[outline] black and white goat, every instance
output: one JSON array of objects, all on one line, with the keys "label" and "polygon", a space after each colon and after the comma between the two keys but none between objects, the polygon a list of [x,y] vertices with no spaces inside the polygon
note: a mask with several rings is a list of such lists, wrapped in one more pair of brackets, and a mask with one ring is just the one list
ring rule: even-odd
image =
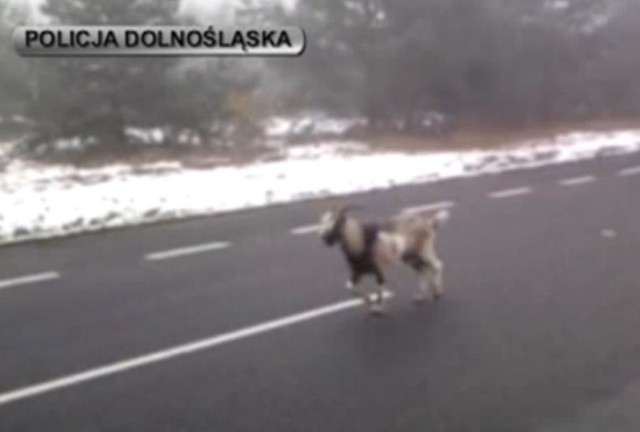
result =
[{"label": "black and white goat", "polygon": [[[341,247],[351,272],[346,287],[355,294],[363,298],[373,313],[380,313],[384,311],[385,301],[385,274],[391,266],[403,263],[412,268],[418,275],[419,279],[417,301],[421,302],[427,299],[430,293],[435,301],[443,294],[443,276],[444,266],[436,253],[436,233],[449,216],[448,210],[441,210],[429,217],[413,214],[400,214],[385,224],[362,222],[349,212],[356,207],[344,206],[329,211],[323,214],[320,221],[320,235],[327,246],[331,247],[337,244]],[[359,289],[359,283],[364,275],[372,275],[377,281],[377,293],[373,300],[365,293]]]}]

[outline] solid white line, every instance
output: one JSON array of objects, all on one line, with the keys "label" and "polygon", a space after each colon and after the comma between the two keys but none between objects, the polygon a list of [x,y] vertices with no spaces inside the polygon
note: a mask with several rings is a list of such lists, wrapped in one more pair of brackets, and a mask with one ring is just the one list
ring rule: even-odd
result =
[{"label": "solid white line", "polygon": [[[183,356],[262,334],[282,328],[354,308],[362,304],[362,299],[353,299],[300,313],[205,339],[199,340],[164,350],[154,352],[130,359],[102,366],[71,375],[63,377],[0,394],[0,406],[8,404],[16,401],[35,397],[43,394],[78,385],[82,383],[95,380]],[[383,294],[387,298],[392,297],[392,293],[387,291]]]},{"label": "solid white line", "polygon": [[489,194],[490,198],[504,198],[522,195],[531,193],[532,189],[528,187],[521,187],[523,188],[518,188],[499,191],[496,191]]},{"label": "solid white line", "polygon": [[618,173],[619,176],[627,176],[636,175],[640,174],[640,166],[636,166],[638,167],[632,167],[620,170]]},{"label": "solid white line", "polygon": [[581,177],[571,178],[560,180],[558,183],[561,185],[566,186],[570,186],[579,185],[587,183],[592,182],[595,180],[595,176],[583,176]]},{"label": "solid white line", "polygon": [[418,213],[430,211],[435,210],[446,209],[455,206],[455,203],[450,201],[444,201],[442,202],[438,202],[419,206],[409,207],[402,209],[402,213]]},{"label": "solid white line", "polygon": [[17,286],[37,283],[60,278],[59,273],[55,272],[46,272],[44,273],[35,274],[4,280],[0,280],[0,290],[11,288]]},{"label": "solid white line", "polygon": [[203,244],[163,251],[151,253],[145,256],[145,260],[153,261],[164,260],[177,257],[202,253],[224,249],[230,247],[230,243],[224,242],[215,242],[213,243]]},{"label": "solid white line", "polygon": [[295,228],[290,231],[292,235],[304,235],[314,233],[319,231],[320,227],[319,225],[306,225],[308,226],[303,226]]}]

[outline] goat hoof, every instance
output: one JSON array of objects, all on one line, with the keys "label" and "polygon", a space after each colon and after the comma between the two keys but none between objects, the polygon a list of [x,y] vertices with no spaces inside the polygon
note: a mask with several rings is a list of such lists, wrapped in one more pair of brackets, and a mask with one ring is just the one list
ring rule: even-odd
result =
[{"label": "goat hoof", "polygon": [[437,293],[435,294],[434,295],[434,301],[436,302],[440,301],[443,295],[442,293]]}]

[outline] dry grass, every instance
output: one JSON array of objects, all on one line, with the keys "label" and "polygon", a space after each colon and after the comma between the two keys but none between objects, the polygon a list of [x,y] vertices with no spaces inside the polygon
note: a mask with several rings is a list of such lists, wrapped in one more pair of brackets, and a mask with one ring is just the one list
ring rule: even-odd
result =
[{"label": "dry grass", "polygon": [[558,135],[575,131],[609,131],[633,128],[640,129],[640,119],[631,119],[629,120],[606,120],[586,122],[564,123],[541,128],[510,130],[493,128],[473,127],[462,128],[449,136],[441,138],[402,136],[404,135],[380,135],[367,140],[373,148],[381,150],[415,152],[478,149],[497,149],[506,148],[530,140],[551,139]]},{"label": "dry grass", "polygon": [[[375,151],[399,151],[411,153],[434,151],[507,148],[522,142],[537,139],[548,139],[563,133],[574,131],[605,131],[640,127],[640,119],[608,120],[568,124],[564,123],[543,128],[508,130],[475,126],[462,128],[449,136],[440,138],[430,137],[418,137],[394,134],[370,136],[362,141],[369,143]],[[63,162],[79,167],[89,168],[122,163],[139,166],[168,161],[179,162],[185,167],[199,169],[207,169],[224,166],[242,166],[261,160],[273,160],[274,154],[269,149],[256,147],[235,149],[179,147],[143,148],[137,147],[116,155],[97,153],[86,153],[72,157]]]},{"label": "dry grass", "polygon": [[250,163],[258,158],[262,153],[257,149],[245,150],[232,150],[208,148],[169,147],[157,148],[132,148],[117,154],[111,154],[100,152],[90,152],[73,156],[75,157],[66,158],[65,162],[79,168],[94,168],[114,164],[124,164],[136,166],[142,166],[162,162],[178,162],[185,167],[200,169],[205,169],[228,165],[240,165]]}]

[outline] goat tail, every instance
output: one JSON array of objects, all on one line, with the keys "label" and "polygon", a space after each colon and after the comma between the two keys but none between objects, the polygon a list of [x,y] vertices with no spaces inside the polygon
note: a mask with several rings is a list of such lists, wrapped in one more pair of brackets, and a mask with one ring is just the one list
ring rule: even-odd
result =
[{"label": "goat tail", "polygon": [[437,230],[441,229],[441,228],[450,218],[450,211],[446,209],[441,209],[433,215],[431,219],[432,221],[432,226]]}]

